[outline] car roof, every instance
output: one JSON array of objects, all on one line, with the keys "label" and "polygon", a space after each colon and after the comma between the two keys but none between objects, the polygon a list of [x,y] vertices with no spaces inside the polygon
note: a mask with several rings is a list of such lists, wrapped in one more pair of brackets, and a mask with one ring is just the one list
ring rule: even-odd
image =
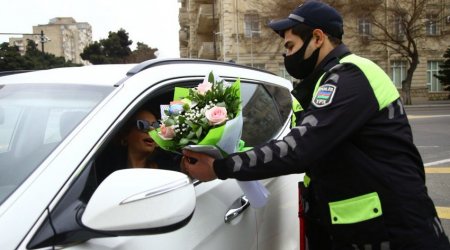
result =
[{"label": "car roof", "polygon": [[101,85],[105,85],[112,86],[128,76],[125,75],[129,70],[136,66],[136,64],[111,64],[109,65],[95,65],[76,67],[71,67],[57,68],[45,70],[40,70],[31,72],[15,74],[0,77],[0,84],[20,84],[29,83],[38,84],[42,83],[51,84],[78,84]]},{"label": "car roof", "polygon": [[13,74],[0,77],[0,84],[22,84],[26,83],[41,84],[78,84],[97,85],[116,86],[122,82],[127,78],[138,74],[141,72],[154,67],[172,65],[178,64],[185,65],[189,64],[194,65],[210,65],[225,66],[243,69],[249,69],[256,71],[264,72],[273,75],[273,73],[266,71],[242,65],[227,62],[199,59],[177,58],[172,59],[154,59],[143,62],[139,64],[115,64],[93,65],[77,67],[68,67],[34,71],[30,72]]}]

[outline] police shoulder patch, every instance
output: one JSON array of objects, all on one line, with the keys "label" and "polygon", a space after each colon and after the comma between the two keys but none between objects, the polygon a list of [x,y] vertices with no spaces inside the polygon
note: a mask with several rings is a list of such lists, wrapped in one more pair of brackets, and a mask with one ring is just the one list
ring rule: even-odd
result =
[{"label": "police shoulder patch", "polygon": [[327,106],[332,103],[332,102],[337,86],[330,84],[324,84],[318,88],[318,90],[312,101],[313,105],[319,108]]}]

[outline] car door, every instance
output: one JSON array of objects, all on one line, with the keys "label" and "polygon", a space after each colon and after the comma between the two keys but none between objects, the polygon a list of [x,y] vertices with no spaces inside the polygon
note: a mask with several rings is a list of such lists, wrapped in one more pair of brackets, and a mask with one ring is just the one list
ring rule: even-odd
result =
[{"label": "car door", "polygon": [[[177,230],[162,234],[134,236],[110,237],[99,235],[93,237],[100,237],[76,244],[68,244],[70,240],[64,241],[65,249],[212,249],[257,249],[256,219],[254,210],[250,209],[248,202],[243,196],[242,191],[236,181],[231,180],[217,180],[205,183],[195,181],[196,204],[195,211],[192,218],[187,225]],[[91,177],[87,177],[76,180],[63,196],[64,198],[49,212],[56,218],[51,223],[60,225],[73,224],[76,216],[69,211],[73,208],[88,201],[96,186]],[[146,103],[156,100],[168,100],[160,97],[169,92],[176,86],[194,86],[203,80],[199,77],[193,78],[183,78],[183,79],[161,82],[158,88],[149,89],[134,99],[135,101],[123,112],[124,120],[135,110]],[[95,232],[86,232],[81,229],[71,229],[64,237],[70,238],[75,233],[95,235]],[[82,172],[92,171],[96,159],[95,155]],[[32,240],[48,237],[42,236],[45,227],[41,227]],[[112,126],[119,127],[122,123],[118,122]],[[101,145],[99,150],[100,152],[105,145]],[[111,128],[112,132],[119,129]],[[84,173],[88,176],[93,174]]]},{"label": "car door", "polygon": [[[268,204],[265,208],[252,208],[247,202],[242,191],[235,180],[216,180],[204,183],[196,183],[195,188],[197,199],[196,207],[193,219],[184,227],[168,234],[133,237],[120,237],[89,240],[89,244],[93,244],[97,247],[113,244],[115,249],[139,249],[145,246],[153,246],[158,249],[269,249],[270,244],[264,240],[258,241],[258,235],[269,236],[268,241],[286,239],[280,236],[285,233],[292,236],[296,226],[295,213],[281,213],[286,210],[277,202],[285,202],[287,197],[291,198],[296,193],[289,189],[295,181],[286,182],[277,178],[260,181],[265,184],[271,194]],[[247,146],[254,146],[283,135],[289,127],[290,107],[290,93],[288,89],[279,87],[275,84],[258,81],[253,81],[248,79],[241,82],[241,88],[244,124],[242,137]],[[178,82],[172,82],[177,86],[192,86],[187,82],[197,83],[202,80],[184,79]],[[234,212],[235,216],[225,222],[225,216]],[[291,244],[298,246],[293,237],[287,237]],[[292,212],[296,207],[291,204],[284,204]],[[276,228],[282,223],[286,223],[286,229]],[[285,197],[280,196],[280,191],[286,193]],[[236,79],[228,78],[227,81],[231,82]],[[284,245],[280,241],[279,246]],[[277,217],[281,221],[276,221]]]},{"label": "car door", "polygon": [[[272,194],[267,207],[260,209],[251,208],[236,180],[216,180],[205,183],[195,182],[196,204],[195,211],[191,220],[183,227],[174,231],[161,234],[134,236],[109,237],[105,235],[98,235],[83,228],[69,231],[64,234],[66,244],[62,244],[62,249],[212,249],[256,249],[265,248],[260,245],[268,242],[257,240],[260,235],[268,236],[279,229],[267,223],[275,218],[285,216],[278,210],[272,209],[272,205],[283,198],[273,196],[278,194],[278,190],[284,190],[284,182],[274,178],[262,181]],[[277,92],[290,93],[285,87],[278,88],[277,84],[248,79],[242,81],[244,127],[243,138],[247,146],[254,146],[285,134],[289,124],[290,108],[290,96],[287,100],[283,95],[276,95]],[[95,185],[90,177],[98,153],[93,152],[92,157],[82,169],[86,178],[79,178],[71,184],[70,188],[61,190],[64,194],[58,195],[62,198],[49,212],[51,224],[67,225],[76,222],[77,215],[72,208],[88,201],[95,189]],[[193,86],[203,80],[199,77],[184,77],[180,79],[173,79],[160,82],[156,87],[149,88],[135,97],[111,126],[110,132],[105,133],[105,137],[110,137],[130,114],[141,105],[176,86]],[[101,151],[109,139],[104,139],[92,149]],[[68,217],[68,222],[55,220]],[[126,85],[123,91],[132,92]],[[90,240],[81,240],[80,235]],[[39,235],[44,226],[35,235]],[[236,79],[228,78],[231,82]],[[116,98],[121,98],[120,93]],[[49,228],[54,230],[53,225]]]},{"label": "car door", "polygon": [[[261,181],[270,192],[270,197],[264,207],[255,210],[257,221],[258,249],[270,250],[273,249],[299,249],[299,243],[298,208],[297,183],[302,179],[302,175],[297,174],[262,180]],[[252,135],[255,146],[271,139],[280,139],[290,131],[290,125],[292,105],[290,92],[287,88],[280,86],[275,82],[264,82],[258,94],[260,97],[251,106],[251,110],[255,109],[265,115],[261,116],[253,116],[257,111],[246,112],[257,121],[253,121],[247,126],[256,126],[253,128],[248,128],[249,131],[259,131]],[[261,136],[271,134],[271,138]]]}]

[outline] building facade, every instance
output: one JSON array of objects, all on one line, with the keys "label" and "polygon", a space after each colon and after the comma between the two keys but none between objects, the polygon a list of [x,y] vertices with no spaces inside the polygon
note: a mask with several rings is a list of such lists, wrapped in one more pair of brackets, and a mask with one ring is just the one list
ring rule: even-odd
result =
[{"label": "building facade", "polygon": [[[74,63],[83,64],[87,64],[87,62],[82,60],[80,56],[86,46],[88,46],[92,41],[92,28],[90,24],[86,22],[76,22],[74,18],[70,17],[57,17],[50,20],[48,24],[33,26],[33,34],[24,35],[23,38],[10,38],[9,42],[11,46],[18,46],[21,53],[25,53],[27,40],[33,40],[42,50],[42,46],[45,52],[52,54],[58,57],[64,57],[66,61],[71,61]],[[41,34],[45,34],[42,38]]]},{"label": "building facade", "polygon": [[[267,26],[268,22],[275,18],[285,17],[295,6],[303,1],[286,0],[284,4],[277,1],[263,0],[179,0],[181,4],[179,15],[180,31],[180,56],[188,58],[199,58],[233,62],[267,70],[284,77],[291,79],[284,68],[282,53],[284,52],[283,43]],[[408,6],[409,0],[376,0],[372,1],[356,0],[331,0],[325,1],[336,8],[342,13],[344,20],[344,33],[343,41],[354,53],[368,58],[374,61],[388,73],[396,86],[401,91],[401,81],[405,78],[409,63],[408,58],[397,51],[397,47],[383,41],[379,38],[387,36],[381,31],[384,27],[389,34],[394,34],[404,42],[398,43],[408,46],[401,20],[395,13],[396,8],[401,9],[405,15],[419,9],[417,6]],[[416,31],[414,39],[419,57],[419,62],[412,78],[411,92],[413,104],[429,100],[448,99],[449,93],[442,90],[442,86],[439,81],[434,75],[438,72],[440,63],[444,61],[443,55],[450,44],[450,0],[418,0],[425,5],[421,9],[420,17],[412,29]]]}]

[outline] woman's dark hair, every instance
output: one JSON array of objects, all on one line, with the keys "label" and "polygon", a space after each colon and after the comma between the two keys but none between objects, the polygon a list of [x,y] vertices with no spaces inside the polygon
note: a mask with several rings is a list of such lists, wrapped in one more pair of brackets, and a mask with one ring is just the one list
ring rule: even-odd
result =
[{"label": "woman's dark hair", "polygon": [[[314,29],[302,23],[299,23],[292,28],[292,32],[293,34],[298,36],[304,41],[310,36],[311,36]],[[327,34],[329,39],[332,44],[336,46],[341,44],[342,43],[341,39],[334,37],[328,34]]]},{"label": "woman's dark hair", "polygon": [[140,112],[149,112],[153,114],[157,120],[160,119],[159,114],[159,112],[155,111],[158,109],[154,108],[150,108],[153,106],[144,106],[140,108],[135,112],[133,114],[126,122],[121,128],[117,134],[117,140],[116,144],[120,145],[121,143],[120,142],[122,138],[129,134],[132,129],[136,126],[136,122],[137,116]]}]

